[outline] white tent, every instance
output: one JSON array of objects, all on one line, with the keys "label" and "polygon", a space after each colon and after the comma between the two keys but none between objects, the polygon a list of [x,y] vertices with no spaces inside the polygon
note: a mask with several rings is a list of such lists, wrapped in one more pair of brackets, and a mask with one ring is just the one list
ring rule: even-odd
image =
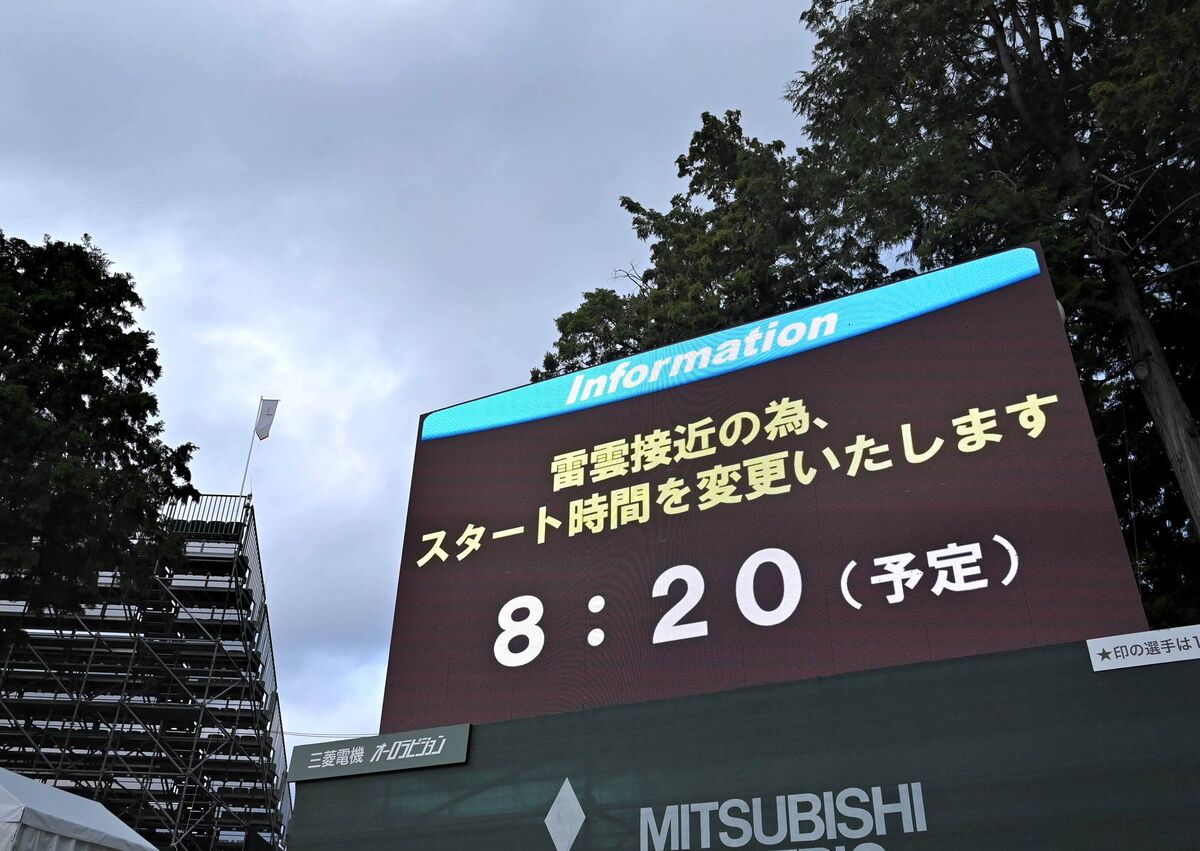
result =
[{"label": "white tent", "polygon": [[35,781],[0,767],[0,851],[154,851],[154,846],[144,840],[99,803]]}]

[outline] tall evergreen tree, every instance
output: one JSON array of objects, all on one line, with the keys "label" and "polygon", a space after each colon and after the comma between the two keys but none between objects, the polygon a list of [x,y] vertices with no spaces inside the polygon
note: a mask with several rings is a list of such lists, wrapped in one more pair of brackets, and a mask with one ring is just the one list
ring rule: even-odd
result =
[{"label": "tall evergreen tree", "polygon": [[144,584],[158,559],[176,553],[177,544],[165,531],[160,511],[169,499],[193,496],[188,466],[193,446],[168,447],[161,439],[163,428],[151,387],[161,373],[150,333],[136,327],[131,310],[142,306],[130,275],[111,272],[106,256],[85,237],[81,245],[47,240],[37,245],[0,234],[0,599],[26,601],[35,610],[71,611],[99,599],[98,573],[118,569],[127,590]]},{"label": "tall evergreen tree", "polygon": [[813,304],[881,283],[886,273],[873,247],[863,245],[824,207],[822,177],[810,169],[802,156],[786,154],[784,142],[764,143],[745,134],[736,110],[719,117],[705,113],[687,153],[676,159],[679,177],[687,181],[687,190],[671,199],[670,209],[660,213],[624,196],[619,202],[631,214],[638,238],[651,241],[651,267],[643,271],[625,270],[623,276],[633,284],[632,292],[621,294],[608,287],[586,293],[582,306],[557,318],[560,336],[540,368],[530,371],[533,380],[603,362],[765,316]]},{"label": "tall evergreen tree", "polygon": [[1200,577],[1195,570],[1200,503],[1200,437],[1193,412],[1200,397],[1200,356],[1194,330],[1200,327],[1200,247],[1195,226],[1200,213],[1200,75],[1200,5],[1164,0],[1106,0],[1079,4],[1017,0],[880,0],[850,4],[818,0],[801,17],[818,38],[814,65],[787,90],[812,142],[811,161],[828,179],[829,199],[839,199],[839,220],[865,243],[883,250],[902,247],[921,268],[951,264],[977,253],[1040,238],[1069,317],[1069,329],[1118,502],[1124,503],[1130,541],[1152,599],[1152,619],[1194,621],[1200,614]]}]

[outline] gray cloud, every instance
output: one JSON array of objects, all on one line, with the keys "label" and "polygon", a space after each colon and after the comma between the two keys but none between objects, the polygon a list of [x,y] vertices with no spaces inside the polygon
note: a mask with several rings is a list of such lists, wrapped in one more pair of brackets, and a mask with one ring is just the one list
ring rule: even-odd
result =
[{"label": "gray cloud", "polygon": [[615,201],[621,193],[661,206],[679,189],[673,164],[705,111],[741,108],[749,133],[798,143],[798,126],[779,93],[812,49],[793,3],[509,3],[357,2],[22,4],[5,11],[6,44],[0,65],[0,227],[13,236],[76,238],[86,231],[138,282],[166,369],[159,391],[170,440],[196,442],[195,483],[210,493],[237,489],[257,395],[282,397],[275,433],[255,450],[253,473],[287,728],[342,733],[376,730],[417,417],[422,412],[521,383],[554,338],[553,319],[620,266],[647,256]]}]

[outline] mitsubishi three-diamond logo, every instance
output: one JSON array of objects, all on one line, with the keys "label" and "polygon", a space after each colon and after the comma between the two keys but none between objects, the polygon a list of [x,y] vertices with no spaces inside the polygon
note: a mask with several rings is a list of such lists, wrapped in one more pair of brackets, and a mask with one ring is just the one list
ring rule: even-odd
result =
[{"label": "mitsubishi three-diamond logo", "polygon": [[573,844],[586,818],[581,806],[568,779],[565,779],[544,821],[556,851],[570,851]]}]

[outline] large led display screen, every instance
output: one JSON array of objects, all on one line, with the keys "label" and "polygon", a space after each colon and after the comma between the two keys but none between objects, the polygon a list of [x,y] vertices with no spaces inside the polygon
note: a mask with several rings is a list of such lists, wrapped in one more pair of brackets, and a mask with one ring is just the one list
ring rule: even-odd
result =
[{"label": "large led display screen", "polygon": [[422,419],[409,504],[382,721],[383,731],[524,717],[1056,643],[1146,628],[1049,277],[1035,245],[428,414]]}]

